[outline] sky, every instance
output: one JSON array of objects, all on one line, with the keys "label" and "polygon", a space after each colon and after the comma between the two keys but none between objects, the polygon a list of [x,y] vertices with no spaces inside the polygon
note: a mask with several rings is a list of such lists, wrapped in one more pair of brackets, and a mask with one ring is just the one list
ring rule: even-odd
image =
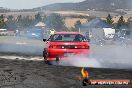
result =
[{"label": "sky", "polygon": [[13,9],[29,9],[42,6],[55,3],[71,2],[80,2],[85,0],[0,0],[0,7],[3,7]]}]

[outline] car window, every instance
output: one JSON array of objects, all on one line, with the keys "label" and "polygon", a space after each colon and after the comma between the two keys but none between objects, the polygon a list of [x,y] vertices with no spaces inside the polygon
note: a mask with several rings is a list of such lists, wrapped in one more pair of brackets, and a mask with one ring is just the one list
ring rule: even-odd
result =
[{"label": "car window", "polygon": [[83,35],[77,34],[55,34],[51,39],[52,42],[79,42],[86,41],[86,40]]}]

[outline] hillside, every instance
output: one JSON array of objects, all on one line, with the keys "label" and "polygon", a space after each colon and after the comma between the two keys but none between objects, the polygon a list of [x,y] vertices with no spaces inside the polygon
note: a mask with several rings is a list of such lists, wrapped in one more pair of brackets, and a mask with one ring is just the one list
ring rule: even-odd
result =
[{"label": "hillside", "polygon": [[132,9],[131,3],[132,5],[132,0],[85,0],[85,1],[77,3],[58,3],[45,6],[37,8],[34,8],[34,10],[41,10],[39,9],[43,10],[41,9],[46,10],[59,10],[57,11],[64,10],[82,10],[84,11],[89,9],[102,10],[106,10],[104,11],[108,10],[111,11],[109,10],[124,9]]},{"label": "hillside", "polygon": [[0,13],[10,12],[10,10],[2,7],[0,7]]}]

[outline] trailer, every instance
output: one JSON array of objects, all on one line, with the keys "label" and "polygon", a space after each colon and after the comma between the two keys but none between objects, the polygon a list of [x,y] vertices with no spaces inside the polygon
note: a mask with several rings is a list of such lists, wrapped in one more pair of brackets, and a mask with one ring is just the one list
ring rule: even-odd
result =
[{"label": "trailer", "polygon": [[115,29],[109,28],[103,28],[106,40],[107,39],[113,39],[115,34]]},{"label": "trailer", "polygon": [[92,43],[104,45],[103,44],[109,43],[107,42],[111,43],[113,40],[115,33],[115,29],[109,28],[91,28],[90,30],[89,28],[88,34],[89,32],[89,37]]},{"label": "trailer", "polygon": [[7,29],[0,29],[0,36],[7,36],[8,34],[8,33]]}]

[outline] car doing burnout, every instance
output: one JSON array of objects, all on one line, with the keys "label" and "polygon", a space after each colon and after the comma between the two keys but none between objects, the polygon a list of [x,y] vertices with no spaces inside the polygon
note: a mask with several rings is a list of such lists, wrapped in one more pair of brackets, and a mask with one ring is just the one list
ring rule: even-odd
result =
[{"label": "car doing burnout", "polygon": [[48,62],[55,61],[66,60],[67,58],[68,57],[72,55],[81,54],[89,54],[89,50],[90,48],[88,40],[80,33],[78,32],[56,32],[55,34],[51,35],[49,39],[48,40],[44,39],[43,40],[45,43],[46,41],[46,47],[44,48],[43,55],[44,59],[46,63]]}]

